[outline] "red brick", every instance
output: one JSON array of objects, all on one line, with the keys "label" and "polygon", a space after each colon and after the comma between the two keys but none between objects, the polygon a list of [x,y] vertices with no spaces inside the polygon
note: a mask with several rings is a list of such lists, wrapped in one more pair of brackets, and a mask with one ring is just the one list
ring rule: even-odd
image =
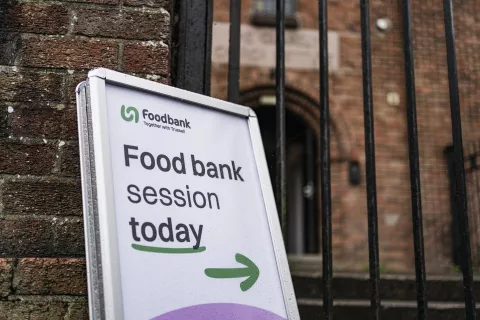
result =
[{"label": "red brick", "polygon": [[68,2],[72,2],[85,3],[100,4],[104,4],[115,5],[119,3],[121,1],[119,0],[63,0],[61,1]]},{"label": "red brick", "polygon": [[126,44],[124,47],[124,70],[127,72],[133,72],[168,75],[170,70],[169,67],[169,52],[168,47],[165,47],[160,44],[137,43],[135,44]]},{"label": "red brick", "polygon": [[318,1],[302,0],[297,0],[297,14],[299,21],[300,25],[305,28],[311,28],[315,29],[318,28]]},{"label": "red brick", "polygon": [[0,257],[83,257],[85,253],[84,248],[83,223],[81,219],[74,218],[37,219],[29,218],[17,219],[18,217],[12,218],[0,219],[0,234],[3,234],[0,238]]},{"label": "red brick", "polygon": [[67,139],[75,139],[78,137],[77,130],[77,119],[76,110],[72,108],[68,108],[61,110],[46,108],[31,109],[29,108],[18,108],[20,109],[15,109],[11,123],[11,131],[13,136],[34,137],[56,138]]},{"label": "red brick", "polygon": [[21,39],[20,35],[18,33],[14,33],[0,32],[0,65],[6,65],[10,66],[15,64],[15,60],[17,56],[20,45]]},{"label": "red brick", "polygon": [[128,6],[142,6],[159,7],[166,8],[164,9],[169,10],[171,5],[171,0],[124,0],[124,4]]},{"label": "red brick", "polygon": [[10,72],[0,71],[0,97],[5,101],[48,101],[46,100],[61,101],[63,98],[63,75],[52,73],[19,72]]},{"label": "red brick", "polygon": [[359,2],[355,1],[329,0],[328,3],[328,26],[330,30],[335,31],[343,31],[360,32],[360,7]]},{"label": "red brick", "polygon": [[90,7],[88,8],[78,8],[75,12],[76,18],[73,32],[80,35],[102,37],[142,40],[160,40],[167,41],[169,37],[170,21],[168,16],[161,12],[157,11],[153,12],[134,9],[125,9],[121,11],[116,8],[98,8]]},{"label": "red brick", "polygon": [[85,255],[84,240],[84,226],[82,218],[65,218],[65,220],[60,223],[56,223],[55,236],[56,234],[55,243],[55,253],[57,256],[68,257],[82,257]]},{"label": "red brick", "polygon": [[64,5],[35,3],[19,3],[15,4],[12,4],[7,7],[8,13],[7,18],[4,23],[0,22],[0,26],[4,28],[8,31],[47,34],[64,34],[68,32],[69,19],[69,15],[68,11]]},{"label": "red brick", "polygon": [[26,181],[10,181],[5,183],[3,194],[4,213],[8,214],[29,215],[59,215],[63,216],[76,215],[78,216],[82,214],[82,207],[81,188],[79,182],[67,182],[51,180],[49,181],[40,181],[36,182]]},{"label": "red brick", "polygon": [[51,221],[30,219],[14,220],[0,219],[0,234],[2,235],[0,238],[0,257],[18,257],[27,256],[31,257],[40,256],[50,256],[54,254],[54,225]]},{"label": "red brick", "polygon": [[10,259],[0,258],[0,298],[5,297],[12,293],[13,267],[14,259]]},{"label": "red brick", "polygon": [[331,89],[330,89],[333,96],[334,101],[341,99],[345,99],[345,97],[352,97],[358,100],[358,105],[362,105],[362,87],[363,79],[361,73],[357,74],[351,74],[345,75],[337,74],[330,76]]},{"label": "red brick", "polygon": [[33,145],[14,142],[0,142],[0,173],[7,174],[27,174],[38,175],[49,174],[53,171],[56,157],[55,147],[51,145],[41,144],[33,144]]},{"label": "red brick", "polygon": [[[228,1],[220,0],[213,0],[213,4],[215,9],[213,10],[214,16],[213,18],[214,22],[228,22],[229,20],[229,3]],[[248,0],[246,1],[242,1],[242,10],[244,7],[249,5],[244,3],[249,1]],[[250,23],[249,19],[245,20],[241,19],[242,23]],[[244,12],[244,10],[241,11]]]},{"label": "red brick", "polygon": [[0,104],[0,137],[5,137],[9,136],[10,132],[10,125],[11,119],[10,114],[8,111],[8,106],[1,106]]},{"label": "red brick", "polygon": [[152,76],[152,75],[147,74],[141,75],[143,74],[139,74],[138,77],[140,77],[148,79],[148,80],[156,82],[167,85],[172,85],[171,82],[171,78],[167,77],[161,77],[157,75]]},{"label": "red brick", "polygon": [[89,320],[88,307],[88,303],[87,299],[78,299],[78,300],[69,304],[69,308],[68,311],[63,320]]},{"label": "red brick", "polygon": [[24,295],[81,295],[87,293],[86,282],[86,278],[85,259],[63,258],[59,259],[51,258],[27,258],[20,259],[16,268],[15,276],[13,284],[17,294]]},{"label": "red brick", "polygon": [[30,299],[19,298],[15,299],[11,299],[7,301],[0,301],[0,320],[18,320],[22,319],[43,320],[58,320],[63,319],[68,310],[68,303],[61,301],[53,301],[50,299]]},{"label": "red brick", "polygon": [[340,36],[340,65],[342,69],[347,68],[351,69],[355,69],[359,71],[361,70],[362,62],[359,58],[362,54],[361,47],[361,38],[357,36]]},{"label": "red brick", "polygon": [[66,85],[67,87],[67,97],[68,101],[73,102],[77,101],[76,100],[76,93],[75,91],[78,84],[86,80],[88,72],[87,72],[79,71],[81,72],[76,72],[72,74],[67,75]]},{"label": "red brick", "polygon": [[21,62],[21,66],[80,69],[91,69],[97,67],[116,68],[118,60],[118,48],[116,42],[107,40],[104,41],[96,40],[71,39],[52,37],[28,37],[23,39],[22,55]]},{"label": "red brick", "polygon": [[80,168],[79,149],[79,145],[65,145],[61,150],[61,166],[60,170],[62,175],[70,177],[80,177]]}]

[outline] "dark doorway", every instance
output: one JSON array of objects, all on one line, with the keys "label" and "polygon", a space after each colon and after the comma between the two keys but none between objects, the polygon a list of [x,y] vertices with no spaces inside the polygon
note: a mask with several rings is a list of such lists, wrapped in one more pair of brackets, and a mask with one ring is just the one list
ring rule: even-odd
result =
[{"label": "dark doorway", "polygon": [[[286,242],[287,252],[293,254],[318,253],[318,232],[319,228],[317,214],[317,167],[316,163],[317,153],[317,140],[312,130],[301,117],[292,112],[287,110],[286,116],[287,164],[287,183],[288,187],[287,194],[288,205],[287,222],[287,238]],[[272,184],[275,185],[276,143],[275,110],[273,106],[255,108],[259,122]]]}]

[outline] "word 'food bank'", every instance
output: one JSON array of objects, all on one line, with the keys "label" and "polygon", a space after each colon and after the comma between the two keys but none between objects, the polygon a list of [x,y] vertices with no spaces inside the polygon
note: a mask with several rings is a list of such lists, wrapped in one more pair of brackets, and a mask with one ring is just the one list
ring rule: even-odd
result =
[{"label": "word 'food bank'", "polygon": [[[124,145],[124,150],[125,166],[129,167],[135,162],[132,160],[137,160],[144,169],[151,170],[157,168],[164,172],[168,172],[172,170],[179,174],[187,174],[185,162],[185,158],[183,153],[170,159],[167,155],[163,154],[154,155],[148,151],[144,151],[140,153],[134,152],[139,150],[138,146]],[[206,176],[210,178],[244,181],[240,171],[241,171],[242,167],[237,167],[234,161],[231,161],[231,164],[216,164],[213,162],[207,162],[206,164],[201,160],[197,158],[192,153],[191,158],[191,166],[193,175],[202,177]]]}]

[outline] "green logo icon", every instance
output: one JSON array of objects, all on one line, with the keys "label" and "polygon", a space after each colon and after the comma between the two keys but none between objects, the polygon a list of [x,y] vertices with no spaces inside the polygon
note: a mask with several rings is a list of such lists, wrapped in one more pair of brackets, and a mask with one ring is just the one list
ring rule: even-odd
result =
[{"label": "green logo icon", "polygon": [[122,105],[121,110],[121,115],[123,119],[124,120],[128,122],[135,120],[135,123],[138,123],[139,119],[139,114],[138,110],[134,107],[130,106],[127,108],[126,109],[125,105]]}]

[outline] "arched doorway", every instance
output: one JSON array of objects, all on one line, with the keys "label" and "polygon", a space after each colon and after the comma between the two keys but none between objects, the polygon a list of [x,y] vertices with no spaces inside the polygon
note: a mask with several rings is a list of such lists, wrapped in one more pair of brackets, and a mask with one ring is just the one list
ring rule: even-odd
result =
[{"label": "arched doorway", "polygon": [[[297,254],[308,253],[318,253],[318,226],[316,181],[317,173],[316,159],[317,151],[317,142],[313,131],[300,116],[287,109],[286,116],[286,125],[287,157],[286,161],[287,171],[287,202],[288,206],[287,225],[287,237],[286,246],[288,252]],[[272,184],[275,184],[276,170],[276,141],[275,116],[275,108],[269,107],[255,109],[258,118]]]},{"label": "arched doorway", "polygon": [[[286,125],[287,157],[287,231],[286,242],[287,252],[291,254],[303,254],[307,253],[314,254],[319,252],[319,230],[320,230],[318,213],[319,195],[317,187],[318,183],[318,141],[316,132],[319,121],[314,119],[318,116],[318,108],[314,100],[295,90],[288,90],[287,97]],[[268,166],[272,184],[275,185],[276,175],[276,132],[275,87],[256,87],[242,92],[240,103],[251,107],[255,110],[258,118]]]}]

